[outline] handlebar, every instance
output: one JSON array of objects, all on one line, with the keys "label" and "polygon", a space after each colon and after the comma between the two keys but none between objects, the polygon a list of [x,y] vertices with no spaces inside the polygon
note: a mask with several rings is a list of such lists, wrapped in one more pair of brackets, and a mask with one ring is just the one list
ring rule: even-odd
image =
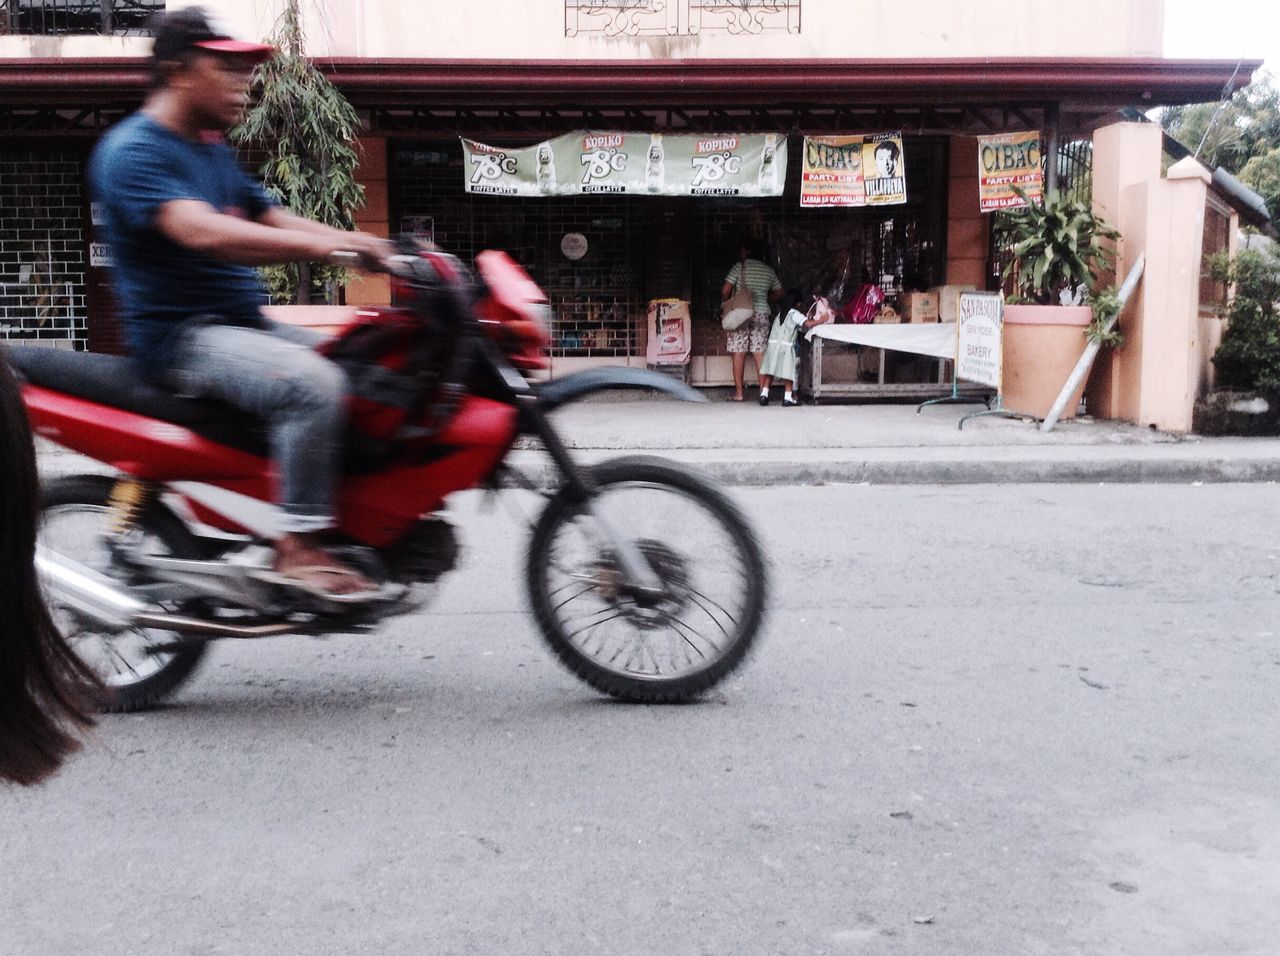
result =
[{"label": "handlebar", "polygon": [[381,271],[391,275],[408,278],[413,276],[413,263],[417,257],[405,254],[398,254],[391,256],[376,264],[371,263],[358,253],[346,250],[338,250],[329,255],[329,264],[336,266],[360,269],[366,271]]}]

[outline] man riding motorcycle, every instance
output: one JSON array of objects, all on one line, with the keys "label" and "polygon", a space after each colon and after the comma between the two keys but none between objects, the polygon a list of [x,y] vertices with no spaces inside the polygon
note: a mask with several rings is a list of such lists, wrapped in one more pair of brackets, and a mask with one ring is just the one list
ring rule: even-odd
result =
[{"label": "man riding motorcycle", "polygon": [[345,422],[345,376],[338,366],[313,351],[314,333],[270,323],[259,312],[266,295],[253,267],[300,260],[329,261],[355,253],[370,268],[383,264],[392,251],[388,242],[367,234],[337,230],[286,212],[241,170],[223,136],[244,114],[252,68],[275,53],[271,46],[234,39],[199,6],[160,15],[155,24],[152,89],[142,109],[115,126],[95,148],[90,167],[91,192],[103,210],[128,350],[144,377],[185,394],[215,398],[267,419],[278,480],[277,494],[284,514],[269,580],[336,601],[366,601],[378,593],[372,582],[325,551],[318,534],[334,525],[334,496]]}]

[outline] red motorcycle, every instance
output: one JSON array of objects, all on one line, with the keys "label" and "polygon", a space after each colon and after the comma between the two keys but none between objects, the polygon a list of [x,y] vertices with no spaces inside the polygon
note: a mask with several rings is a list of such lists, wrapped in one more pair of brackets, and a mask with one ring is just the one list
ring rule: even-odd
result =
[{"label": "red motorcycle", "polygon": [[434,371],[420,413],[399,430],[385,455],[349,454],[339,498],[338,556],[381,585],[376,601],[345,605],[265,581],[278,515],[263,423],[220,403],[178,396],[142,383],[127,358],[35,348],[12,348],[10,360],[21,376],[28,413],[38,434],[116,469],[116,476],[81,475],[47,483],[38,563],[52,606],[77,652],[105,681],[104,709],[127,712],[158,702],[190,677],[213,639],[364,632],[424,605],[437,581],[458,564],[459,542],[443,510],[449,494],[476,487],[537,489],[506,462],[521,435],[539,438],[558,474],[533,529],[525,569],[528,595],[539,630],[557,657],[582,680],[604,693],[635,701],[679,701],[706,691],[740,664],[756,639],[765,607],[766,567],[751,527],[720,487],[696,472],[660,458],[628,456],[589,466],[577,464],[548,417],[555,409],[603,389],[644,388],[689,401],[703,400],[693,389],[654,372],[624,368],[591,370],[548,382],[534,382],[532,373],[545,366],[547,299],[528,275],[503,253],[482,253],[474,279],[454,258],[413,248],[395,257],[391,271],[399,307],[362,312],[362,322],[408,328],[432,349]]}]

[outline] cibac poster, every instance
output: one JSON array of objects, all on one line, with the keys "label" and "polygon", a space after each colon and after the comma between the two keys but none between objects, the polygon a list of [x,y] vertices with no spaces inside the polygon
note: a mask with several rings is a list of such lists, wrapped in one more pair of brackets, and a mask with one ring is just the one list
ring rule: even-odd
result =
[{"label": "cibac poster", "polygon": [[[1039,133],[1032,131],[978,137],[980,212],[988,212],[1003,209],[1025,207],[1029,202],[1042,203],[1043,191],[1042,153]],[[1025,200],[1015,192],[1015,187],[1025,195]]]},{"label": "cibac poster", "polygon": [[901,204],[906,202],[905,161],[901,132],[864,135],[807,136],[804,142],[800,205],[811,207],[831,206],[846,207]]}]

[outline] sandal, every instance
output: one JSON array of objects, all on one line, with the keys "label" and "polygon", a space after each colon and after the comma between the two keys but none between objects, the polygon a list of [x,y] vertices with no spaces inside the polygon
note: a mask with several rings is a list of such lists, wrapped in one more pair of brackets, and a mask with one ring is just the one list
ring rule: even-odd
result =
[{"label": "sandal", "polygon": [[370,589],[346,593],[339,593],[328,590],[320,582],[299,576],[328,575],[351,578],[364,577],[353,569],[318,565],[307,565],[295,568],[289,573],[267,569],[253,570],[250,575],[257,580],[300,591],[312,596],[331,602],[348,604],[367,603],[386,596],[386,590],[375,585]]}]

